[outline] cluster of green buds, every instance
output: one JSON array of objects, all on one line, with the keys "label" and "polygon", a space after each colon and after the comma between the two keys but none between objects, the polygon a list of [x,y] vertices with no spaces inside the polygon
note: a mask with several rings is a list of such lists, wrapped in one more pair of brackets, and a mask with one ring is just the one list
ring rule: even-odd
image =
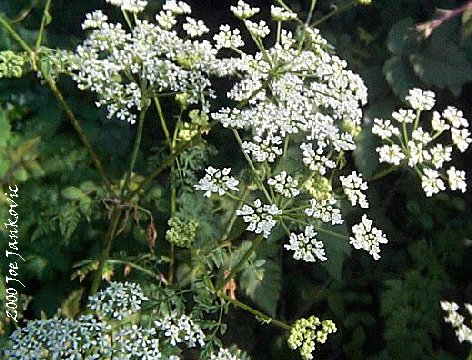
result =
[{"label": "cluster of green buds", "polygon": [[22,76],[23,72],[23,67],[26,61],[25,57],[21,55],[16,54],[13,52],[8,50],[6,51],[0,51],[0,78],[9,78],[16,77],[18,78]]},{"label": "cluster of green buds", "polygon": [[170,243],[183,248],[189,248],[195,240],[196,234],[199,224],[197,220],[185,221],[178,217],[174,216],[168,222],[169,228],[166,233],[166,240]]},{"label": "cluster of green buds", "polygon": [[291,330],[290,335],[287,341],[288,345],[292,349],[300,348],[300,355],[305,360],[309,360],[313,359],[313,352],[315,349],[315,344],[318,343],[322,344],[325,343],[329,334],[336,332],[336,327],[333,321],[329,320],[320,321],[319,317],[312,316],[307,319],[302,318],[296,321]]}]

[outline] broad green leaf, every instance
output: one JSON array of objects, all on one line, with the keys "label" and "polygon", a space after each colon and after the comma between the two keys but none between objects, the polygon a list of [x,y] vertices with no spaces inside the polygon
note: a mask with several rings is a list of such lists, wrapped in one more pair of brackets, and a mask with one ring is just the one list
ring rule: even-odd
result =
[{"label": "broad green leaf", "polygon": [[394,56],[385,62],[383,67],[383,71],[386,79],[396,96],[402,99],[407,95],[409,90],[415,87],[419,87],[419,80],[415,75],[412,68],[408,63],[398,56]]},{"label": "broad green leaf", "polygon": [[414,34],[414,22],[412,18],[408,17],[403,19],[398,22],[390,29],[389,36],[387,42],[387,47],[393,54],[401,56],[410,52],[416,47],[416,42]]},{"label": "broad green leaf", "polygon": [[370,178],[377,170],[379,166],[378,156],[375,150],[376,146],[376,140],[370,129],[364,129],[361,133],[356,140],[357,140],[357,146],[353,153],[354,159],[357,167],[360,171],[364,178]]},{"label": "broad green leaf", "polygon": [[68,200],[78,200],[84,197],[86,197],[86,194],[80,189],[76,187],[72,186],[68,187],[67,187],[62,190],[61,193],[64,198]]},{"label": "broad green leaf", "polygon": [[334,279],[340,281],[342,278],[342,270],[344,259],[351,254],[351,247],[349,243],[347,227],[344,225],[338,225],[329,229],[338,235],[331,235],[318,231],[318,239],[324,242],[327,260],[320,263]]}]

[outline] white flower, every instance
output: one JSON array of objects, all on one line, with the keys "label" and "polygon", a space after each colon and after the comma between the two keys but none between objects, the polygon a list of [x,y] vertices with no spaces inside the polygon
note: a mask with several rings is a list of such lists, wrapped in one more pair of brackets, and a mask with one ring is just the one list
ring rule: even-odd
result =
[{"label": "white flower", "polygon": [[219,196],[223,196],[228,190],[238,191],[237,187],[239,183],[234,177],[230,176],[231,168],[225,168],[221,170],[210,166],[205,170],[206,174],[204,178],[200,179],[199,184],[193,186],[198,190],[205,191],[204,196],[209,198],[211,195],[211,193],[218,193]]},{"label": "white flower", "polygon": [[259,23],[256,23],[249,20],[245,20],[244,22],[249,32],[261,38],[265,38],[270,32],[270,30],[266,24],[267,23],[263,20],[259,21]]},{"label": "white flower", "polygon": [[411,168],[418,164],[431,160],[431,155],[428,151],[424,150],[424,146],[423,143],[419,142],[409,141],[407,145],[408,145],[409,156],[408,160],[408,164]]},{"label": "white flower", "polygon": [[197,37],[202,35],[208,32],[209,30],[205,25],[203,21],[202,20],[198,20],[198,21],[192,18],[188,17],[186,17],[186,23],[183,24],[183,28],[191,38]]},{"label": "white flower", "polygon": [[142,12],[147,5],[147,0],[106,0],[107,2],[112,4],[112,5],[120,7],[122,10],[137,13]]},{"label": "white flower", "polygon": [[432,128],[433,130],[438,132],[439,133],[444,132],[442,131],[448,130],[451,128],[450,127],[437,111],[434,111],[433,114],[431,122]]},{"label": "white flower", "polygon": [[253,206],[251,206],[244,204],[242,208],[236,211],[236,214],[243,217],[244,222],[249,223],[247,230],[255,232],[257,235],[262,233],[265,238],[269,237],[270,234],[273,228],[277,224],[273,217],[282,213],[275,204],[269,205],[266,204],[262,205],[261,199],[256,199],[253,204]]},{"label": "white flower", "polygon": [[397,144],[392,144],[394,145],[384,145],[376,149],[379,155],[379,160],[380,162],[384,162],[396,165],[400,165],[400,163],[405,157],[405,155],[402,150]]},{"label": "white flower", "polygon": [[317,258],[322,261],[328,260],[325,255],[325,251],[323,242],[316,240],[316,233],[313,226],[309,225],[305,229],[304,233],[297,234],[293,233],[290,234],[289,244],[285,244],[284,247],[285,249],[294,251],[293,259],[299,260],[303,260],[307,262],[315,262]]},{"label": "white flower", "polygon": [[271,16],[273,20],[278,21],[285,21],[294,19],[298,16],[296,14],[292,12],[281,7],[276,7],[278,6],[271,5]]},{"label": "white flower", "polygon": [[437,144],[435,147],[431,148],[430,152],[431,156],[431,160],[436,169],[438,169],[442,168],[444,162],[448,162],[451,161],[452,147],[445,147],[444,148],[442,144]]},{"label": "white flower", "polygon": [[256,162],[274,162],[277,156],[282,155],[283,151],[280,146],[282,143],[282,139],[278,136],[268,137],[264,139],[257,136],[254,137],[255,142],[246,141],[242,143],[242,148],[245,153],[251,154],[254,158]]},{"label": "white flower", "polygon": [[399,122],[400,123],[413,123],[416,118],[416,116],[414,112],[410,109],[407,110],[403,109],[399,109],[399,110],[392,113],[392,118]]},{"label": "white flower", "polygon": [[390,120],[384,120],[376,118],[375,120],[374,118],[374,124],[372,128],[372,133],[377,135],[383,139],[387,139],[392,137],[394,135],[399,136],[400,132],[397,127],[393,126]]},{"label": "white flower", "polygon": [[363,182],[362,174],[357,174],[354,170],[351,174],[346,177],[341,175],[339,178],[343,187],[344,191],[346,195],[350,201],[352,206],[356,206],[358,204],[363,208],[368,208],[369,206],[366,196],[362,191],[368,190],[367,182]]},{"label": "white flower", "polygon": [[424,145],[428,144],[432,139],[431,135],[427,132],[426,132],[420,127],[416,128],[418,129],[413,130],[412,135],[413,140],[414,140],[423,144]]},{"label": "white flower", "polygon": [[297,196],[300,192],[298,189],[298,180],[294,179],[289,175],[288,176],[286,171],[282,171],[281,173],[277,175],[273,178],[268,179],[267,183],[278,193],[282,194],[284,197],[291,198]]},{"label": "white flower", "polygon": [[213,39],[216,41],[216,49],[227,48],[239,48],[245,45],[242,39],[240,34],[240,30],[238,29],[231,30],[229,25],[221,25],[219,33],[214,35]]},{"label": "white flower", "polygon": [[472,141],[469,130],[465,129],[461,129],[451,128],[451,135],[453,143],[454,143],[461,152],[464,152]]},{"label": "white flower", "polygon": [[321,175],[326,175],[326,168],[334,169],[336,167],[336,163],[332,160],[328,159],[326,156],[322,155],[322,149],[319,149],[315,152],[311,143],[302,143],[300,146],[301,150],[303,150],[303,162],[310,170],[318,172]]},{"label": "white flower", "polygon": [[305,213],[307,216],[322,220],[323,222],[330,223],[334,225],[343,223],[340,210],[334,206],[337,202],[334,197],[330,196],[328,199],[324,199],[320,201],[313,199],[310,200],[310,208],[305,209]]},{"label": "white flower", "polygon": [[199,325],[194,323],[194,321],[188,316],[184,314],[179,315],[175,310],[163,319],[155,321],[154,323],[159,330],[163,331],[165,336],[169,338],[172,346],[176,346],[178,344],[183,343],[190,348],[200,346],[200,347],[205,345],[205,336]]},{"label": "white flower", "polygon": [[409,95],[405,98],[409,103],[413,109],[421,111],[426,110],[431,110],[435,103],[435,94],[431,91],[425,91],[416,88],[409,91]]},{"label": "white flower", "polygon": [[183,1],[167,0],[165,4],[163,6],[163,10],[167,10],[171,12],[176,15],[189,14],[191,13],[191,9],[189,5]]},{"label": "white flower", "polygon": [[219,348],[217,353],[215,352],[211,354],[210,359],[211,360],[240,360],[240,358],[235,355],[231,354],[231,352],[227,349],[223,348]]},{"label": "white flower", "polygon": [[82,29],[86,30],[87,29],[96,29],[101,28],[103,24],[107,22],[108,18],[101,10],[96,10],[91,13],[86,14],[86,18],[82,24]]},{"label": "white flower", "polygon": [[160,27],[166,30],[170,30],[177,22],[177,21],[175,17],[171,11],[160,11],[155,17]]},{"label": "white flower", "polygon": [[366,215],[364,214],[360,223],[352,227],[352,231],[355,237],[350,237],[350,242],[354,247],[356,249],[362,249],[369,252],[369,254],[373,256],[374,260],[380,259],[380,244],[384,244],[388,242],[387,238],[382,232],[382,231],[372,226],[372,220],[368,219]]},{"label": "white flower", "polygon": [[[459,342],[466,341],[472,343],[472,329],[465,325],[464,322],[465,318],[458,313],[459,306],[455,302],[441,301],[440,303],[441,307],[447,314],[444,319],[446,323],[450,323],[454,329]],[[465,306],[470,315],[472,315],[472,305],[466,303]]]},{"label": "white flower", "polygon": [[459,129],[459,128],[464,127],[468,127],[469,125],[468,121],[463,117],[463,112],[459,110],[452,106],[448,106],[443,112],[442,116],[451,123],[452,127]]},{"label": "white flower", "polygon": [[440,301],[440,305],[443,310],[446,311],[457,311],[459,308],[458,304],[454,302],[442,301]]},{"label": "white flower", "polygon": [[439,177],[439,173],[435,170],[430,169],[428,168],[423,169],[422,181],[422,185],[423,189],[428,197],[430,197],[434,194],[438,193],[445,190],[445,186],[443,180]]},{"label": "white flower", "polygon": [[230,9],[236,17],[240,18],[241,19],[245,19],[249,18],[253,16],[260,11],[260,8],[253,8],[242,0],[239,0],[237,6],[238,7],[232,6],[231,5]]},{"label": "white flower", "polygon": [[453,165],[451,168],[446,171],[448,178],[450,188],[454,191],[456,190],[460,190],[463,194],[466,190],[467,185],[465,179],[465,171],[456,170],[456,169]]}]

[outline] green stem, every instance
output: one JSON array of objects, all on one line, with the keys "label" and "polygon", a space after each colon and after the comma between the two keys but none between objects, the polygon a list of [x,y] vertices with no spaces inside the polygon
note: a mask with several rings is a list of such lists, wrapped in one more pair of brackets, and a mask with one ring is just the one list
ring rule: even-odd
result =
[{"label": "green stem", "polygon": [[47,0],[46,3],[45,7],[43,11],[43,14],[40,27],[39,33],[37,37],[35,47],[36,51],[38,51],[41,45],[44,34],[44,31],[49,19],[51,16],[49,12],[49,11],[51,4],[51,0]]},{"label": "green stem", "polygon": [[318,0],[312,0],[311,3],[311,5],[308,14],[305,24],[307,27],[310,24],[313,14],[317,1]]},{"label": "green stem", "polygon": [[131,159],[129,167],[123,186],[121,190],[121,198],[124,195],[129,184],[132,175],[139,151],[140,146],[141,142],[144,122],[145,117],[147,109],[146,103],[146,99],[144,97],[141,102],[142,106],[140,114],[138,121],[138,124],[136,136],[132,152]]},{"label": "green stem", "polygon": [[221,292],[217,295],[235,306],[252,314],[256,317],[261,319],[266,322],[272,324],[285,330],[289,331],[293,328],[291,326],[279,320],[274,319],[271,317],[259,311],[240,301],[233,299],[229,296]]},{"label": "green stem", "polygon": [[106,261],[107,262],[113,264],[118,264],[128,266],[152,277],[155,280],[161,280],[161,276],[151,271],[134,263],[122,260],[119,260],[111,259]]},{"label": "green stem", "polygon": [[385,169],[374,175],[369,179],[366,181],[374,181],[379,179],[389,174],[398,168],[396,167],[398,166],[392,166]]},{"label": "green stem", "polygon": [[221,280],[219,284],[216,288],[217,292],[220,292],[224,287],[235,275],[243,266],[249,259],[251,255],[255,252],[258,247],[262,242],[264,238],[262,234],[260,234],[253,240],[251,248],[246,251],[246,252],[241,259],[236,265],[234,268],[232,268],[229,274]]},{"label": "green stem", "polygon": [[171,140],[170,133],[168,129],[159,99],[157,96],[154,96],[153,99],[156,109],[157,110],[161,125],[162,128],[166,139],[169,144],[169,148],[171,145]]},{"label": "green stem", "polygon": [[354,0],[340,7],[336,7],[333,11],[329,13],[320,19],[316,21],[311,24],[312,27],[315,27],[334,16],[335,15],[344,11],[348,9],[356,4],[356,0]]},{"label": "green stem", "polygon": [[228,223],[224,234],[221,240],[220,239],[220,243],[227,240],[229,237],[231,233],[231,231],[237,219],[237,217],[236,210],[240,208],[243,204],[246,198],[249,194],[251,192],[249,186],[247,186],[244,191],[239,202],[235,208],[233,210],[232,215]]},{"label": "green stem", "polygon": [[115,206],[112,211],[111,219],[105,240],[100,257],[99,261],[99,265],[97,271],[95,272],[91,287],[91,295],[97,292],[99,288],[101,283],[103,270],[106,262],[107,262],[109,255],[113,239],[116,233],[121,214],[121,210],[116,206]]},{"label": "green stem", "polygon": [[93,149],[84,132],[81,126],[79,121],[63,97],[55,82],[51,77],[47,76],[46,81],[54,95],[61,105],[72,124],[78,135],[80,140],[87,150],[99,174],[109,193],[114,193],[111,187],[111,184],[106,175],[104,169],[100,160],[97,155]]},{"label": "green stem", "polygon": [[20,46],[28,53],[33,57],[34,57],[34,52],[32,49],[21,37],[10,25],[8,20],[1,15],[0,16],[0,25],[2,25],[7,31],[14,40],[17,41]]}]

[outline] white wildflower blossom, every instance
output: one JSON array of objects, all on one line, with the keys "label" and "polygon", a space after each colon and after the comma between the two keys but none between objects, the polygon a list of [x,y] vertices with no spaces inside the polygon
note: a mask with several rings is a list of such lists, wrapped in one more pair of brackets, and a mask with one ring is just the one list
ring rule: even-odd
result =
[{"label": "white wildflower blossom", "polygon": [[179,315],[176,310],[173,312],[164,318],[165,319],[155,321],[156,328],[164,332],[164,335],[170,339],[170,344],[173,346],[183,343],[189,348],[200,347],[205,345],[205,336],[199,325],[194,323],[194,321],[188,316],[184,314]]},{"label": "white wildflower blossom", "polygon": [[466,190],[467,186],[465,179],[466,181],[466,176],[465,171],[458,170],[453,166],[446,171],[450,188],[454,191],[459,189],[463,194]]},{"label": "white wildflower blossom", "polygon": [[217,352],[212,353],[210,357],[210,360],[239,360],[241,359],[237,356],[231,353],[228,349],[224,348],[219,348]]},{"label": "white wildflower blossom", "polygon": [[286,21],[295,19],[297,16],[296,14],[290,11],[278,6],[271,5],[271,16],[273,20],[278,21]]},{"label": "white wildflower blossom", "polygon": [[416,88],[409,91],[409,95],[405,99],[411,106],[415,110],[421,111],[426,110],[431,110],[435,104],[435,94],[431,91],[426,91]]},{"label": "white wildflower blossom", "polygon": [[450,125],[447,124],[445,120],[441,117],[440,113],[436,111],[434,111],[432,117],[431,123],[432,127],[432,129],[438,133],[442,133],[442,132],[450,129]]},{"label": "white wildflower blossom", "polygon": [[217,169],[210,166],[205,170],[206,174],[204,178],[200,179],[199,184],[193,186],[198,190],[205,191],[204,196],[209,198],[212,193],[216,193],[220,196],[223,196],[226,192],[230,190],[234,191],[238,191],[238,187],[239,181],[234,178],[235,177],[230,176],[231,168]]},{"label": "white wildflower blossom", "polygon": [[282,143],[282,139],[278,136],[268,137],[263,139],[255,135],[254,140],[255,142],[246,141],[242,143],[242,148],[245,153],[251,154],[254,158],[256,162],[274,162],[278,156],[282,155],[283,151],[281,147]]},{"label": "white wildflower blossom", "polygon": [[414,122],[416,118],[416,114],[410,109],[399,109],[399,110],[392,113],[392,118],[398,122],[401,123],[406,123],[404,124],[412,123]]},{"label": "white wildflower blossom", "polygon": [[445,190],[445,186],[443,181],[440,177],[438,171],[428,168],[423,169],[422,182],[422,187],[426,194],[426,196],[430,197],[434,194],[438,193]]},{"label": "white wildflower blossom", "polygon": [[240,34],[240,30],[238,29],[231,30],[230,25],[221,25],[219,29],[220,31],[219,33],[214,35],[213,39],[216,41],[216,49],[227,48],[239,48],[245,45]]},{"label": "white wildflower blossom", "polygon": [[452,127],[459,129],[459,128],[464,127],[468,127],[469,125],[468,121],[463,116],[463,112],[452,106],[449,106],[443,111],[442,116],[444,119],[448,120]]},{"label": "white wildflower blossom", "polygon": [[177,15],[188,14],[192,13],[191,12],[191,7],[186,3],[182,1],[168,0],[167,0],[163,6],[163,10],[167,10]]},{"label": "white wildflower blossom", "polygon": [[379,155],[379,161],[389,163],[395,165],[400,165],[400,162],[406,157],[401,148],[401,147],[396,144],[392,144],[394,145],[384,145],[376,149]]},{"label": "white wildflower blossom", "polygon": [[294,179],[289,175],[288,175],[286,171],[282,171],[281,173],[277,175],[272,178],[268,179],[267,183],[275,190],[275,192],[279,193],[285,197],[290,198],[297,196],[300,192],[298,189],[298,180]]},{"label": "white wildflower blossom", "polygon": [[313,150],[313,145],[310,143],[303,143],[299,146],[303,152],[303,162],[310,170],[318,172],[321,175],[325,175],[328,169],[333,169],[336,167],[336,163],[332,160],[328,159],[326,156],[322,155],[323,150],[321,148],[316,151]]},{"label": "white wildflower blossom", "polygon": [[236,214],[243,217],[244,222],[249,223],[246,229],[249,231],[255,232],[257,235],[262,233],[265,238],[268,238],[273,228],[277,223],[273,216],[281,215],[282,211],[278,209],[275,204],[270,205],[266,204],[263,205],[260,199],[256,199],[252,206],[244,204],[242,208],[236,211]]},{"label": "white wildflower blossom", "polygon": [[108,18],[101,10],[97,10],[90,13],[86,14],[86,18],[82,24],[82,29],[86,30],[87,29],[96,29],[100,28],[104,25],[103,24],[107,22]]},{"label": "white wildflower blossom", "polygon": [[177,23],[177,20],[174,15],[171,11],[161,11],[155,16],[156,20],[162,29],[169,30]]},{"label": "white wildflower blossom", "polygon": [[367,182],[363,182],[362,174],[359,174],[354,171],[346,177],[344,176],[339,177],[345,193],[351,203],[352,206],[359,204],[361,208],[368,208],[369,206],[366,196],[362,191],[368,190]]},{"label": "white wildflower blossom", "polygon": [[399,136],[400,132],[398,128],[392,125],[391,121],[389,120],[384,120],[376,118],[375,120],[374,118],[374,124],[372,128],[372,133],[377,135],[381,137],[382,139],[386,139],[390,138],[394,135]]},{"label": "white wildflower blossom", "polygon": [[418,129],[413,130],[412,135],[412,139],[417,142],[421,143],[424,145],[428,144],[432,139],[432,137],[429,133],[425,131],[420,127],[416,128]]},{"label": "white wildflower blossom", "polygon": [[147,0],[105,0],[109,3],[120,8],[125,11],[129,11],[135,13],[137,13],[142,12],[147,5]]},{"label": "white wildflower blossom", "polygon": [[380,244],[384,244],[388,242],[387,238],[382,232],[382,231],[372,226],[372,220],[368,219],[366,214],[364,214],[360,223],[352,227],[353,237],[350,237],[350,242],[354,247],[356,249],[361,249],[369,252],[369,254],[373,256],[374,260],[380,259]]},{"label": "white wildflower blossom", "polygon": [[270,32],[270,30],[264,20],[260,20],[259,23],[253,22],[249,20],[245,20],[244,23],[246,26],[249,32],[261,38],[265,38]]},{"label": "white wildflower blossom", "polygon": [[325,251],[323,242],[316,239],[316,233],[313,226],[310,225],[305,228],[304,233],[297,234],[293,233],[290,234],[289,244],[285,244],[284,248],[288,250],[294,251],[294,259],[298,260],[302,260],[308,262],[315,262],[317,258],[322,261],[328,260],[325,255]]},{"label": "white wildflower blossom", "polygon": [[330,223],[333,225],[344,223],[343,222],[340,210],[337,208],[335,206],[337,202],[333,196],[328,197],[330,198],[320,200],[312,199],[310,201],[310,207],[305,210],[305,214],[310,217],[313,217],[322,221],[326,223]]},{"label": "white wildflower blossom", "polygon": [[143,301],[148,300],[144,295],[139,284],[127,282],[124,283],[112,282],[107,288],[89,297],[88,307],[100,316],[111,319],[117,320],[121,320],[137,312],[141,309],[141,305]]},{"label": "white wildflower blossom", "polygon": [[463,129],[451,128],[451,135],[453,143],[454,143],[459,150],[461,152],[465,152],[469,146],[472,141],[471,135],[468,129]]},{"label": "white wildflower blossom", "polygon": [[196,20],[190,17],[186,17],[186,22],[183,24],[183,28],[186,32],[191,38],[198,37],[208,32],[210,30],[206,26],[202,20]]},{"label": "white wildflower blossom", "polygon": [[[472,344],[472,329],[464,323],[465,317],[458,312],[459,308],[458,304],[454,302],[442,301],[440,302],[441,308],[447,313],[444,319],[446,323],[449,323],[454,328],[456,336],[461,343],[465,341]],[[466,309],[469,313],[469,315],[472,315],[472,304],[464,304]]]},{"label": "white wildflower blossom", "polygon": [[407,145],[408,145],[409,156],[408,161],[408,166],[413,167],[418,164],[431,160],[431,155],[428,151],[424,149],[424,146],[422,142],[409,141]]},{"label": "white wildflower blossom", "polygon": [[260,8],[252,7],[243,1],[239,0],[237,4],[237,6],[231,6],[230,9],[236,17],[240,18],[241,19],[247,19],[253,16],[260,11]]},{"label": "white wildflower blossom", "polygon": [[442,168],[444,162],[448,162],[452,160],[452,147],[448,146],[445,147],[441,144],[436,144],[436,146],[432,148],[431,148],[430,152],[431,156],[431,161],[435,168],[438,169]]}]

